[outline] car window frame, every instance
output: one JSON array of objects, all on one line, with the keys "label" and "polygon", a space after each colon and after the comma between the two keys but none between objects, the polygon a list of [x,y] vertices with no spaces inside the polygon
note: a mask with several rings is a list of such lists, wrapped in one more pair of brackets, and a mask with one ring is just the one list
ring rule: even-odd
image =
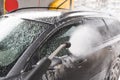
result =
[{"label": "car window frame", "polygon": [[[43,48],[41,47],[44,46],[45,43],[53,36],[59,31],[64,28],[69,27],[67,26],[72,25],[79,22],[81,20],[82,20],[82,17],[77,18],[79,17],[70,17],[72,18],[67,18],[63,20],[61,20],[53,25],[56,27],[49,33],[43,42],[42,41],[39,47],[39,48]],[[33,57],[35,55],[37,55],[33,53],[34,54],[30,57],[29,62]],[[37,49],[33,52],[37,51],[38,47]],[[82,23],[83,21],[80,22]]]}]

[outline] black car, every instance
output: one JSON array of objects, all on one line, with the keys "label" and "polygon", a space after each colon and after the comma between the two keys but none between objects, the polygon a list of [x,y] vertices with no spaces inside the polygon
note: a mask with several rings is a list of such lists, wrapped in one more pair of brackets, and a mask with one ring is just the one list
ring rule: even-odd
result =
[{"label": "black car", "polygon": [[23,8],[25,9],[20,9],[7,14],[0,17],[0,27],[1,25],[0,34],[0,75],[1,79],[0,80],[25,80],[28,75],[36,68],[36,63],[44,57],[51,54],[58,46],[67,41],[71,43],[71,47],[66,49],[66,48],[61,50],[57,56],[54,57],[61,61],[61,63],[57,64],[51,68],[49,67],[47,71],[42,75],[41,79],[37,79],[40,80],[75,80],[118,80],[120,71],[119,72],[120,66],[120,55],[119,57],[120,51],[119,52],[120,42],[120,22],[114,18],[110,15],[104,14],[99,12],[91,11],[72,11],[68,12],[48,11],[42,11],[38,9],[40,8]]}]

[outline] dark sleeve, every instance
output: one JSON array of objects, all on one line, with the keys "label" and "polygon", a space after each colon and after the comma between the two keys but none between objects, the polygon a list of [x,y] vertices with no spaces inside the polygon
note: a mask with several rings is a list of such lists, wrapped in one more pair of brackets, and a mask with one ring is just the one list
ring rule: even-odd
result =
[{"label": "dark sleeve", "polygon": [[67,56],[68,55],[60,57],[58,58],[61,59],[62,63],[59,64],[59,63],[53,66],[51,64],[52,68],[49,69],[43,77],[43,80],[68,80],[68,77],[73,75],[70,74],[72,73],[79,68],[81,64],[84,60],[82,59],[78,59],[78,58],[71,55]]}]

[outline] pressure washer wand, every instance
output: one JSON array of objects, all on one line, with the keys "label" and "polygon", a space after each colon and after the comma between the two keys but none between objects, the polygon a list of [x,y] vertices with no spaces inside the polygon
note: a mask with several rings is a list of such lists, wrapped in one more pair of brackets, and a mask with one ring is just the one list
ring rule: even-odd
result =
[{"label": "pressure washer wand", "polygon": [[71,44],[67,42],[68,43],[61,44],[50,56],[46,57],[45,57],[39,61],[38,61],[37,65],[28,75],[25,79],[26,80],[40,80],[40,79],[42,76],[48,69],[51,63],[51,61],[54,57],[55,56],[64,48],[68,48],[72,45]]}]

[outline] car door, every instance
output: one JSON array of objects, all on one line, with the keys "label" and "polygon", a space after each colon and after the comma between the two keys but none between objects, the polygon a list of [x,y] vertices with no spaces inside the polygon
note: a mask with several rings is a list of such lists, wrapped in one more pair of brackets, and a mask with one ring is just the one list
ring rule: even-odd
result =
[{"label": "car door", "polygon": [[[54,78],[57,80],[101,80],[105,78],[106,74],[111,63],[113,53],[108,50],[112,47],[106,47],[102,49],[94,51],[95,48],[96,50],[96,47],[102,44],[109,36],[107,33],[108,30],[102,18],[88,17],[89,18],[79,17],[72,17],[74,18],[69,18],[63,19],[57,23],[56,28],[51,32],[49,37],[43,42],[44,44],[38,48],[35,52],[35,53],[39,58],[40,59],[46,55],[48,55],[52,53],[59,45],[67,41],[71,42],[71,48],[67,49],[62,49],[64,50],[60,51],[59,55],[56,56],[60,58],[65,56],[68,56],[69,57],[71,54],[77,57],[77,58],[85,60],[86,61],[81,64],[81,63],[76,64],[78,65],[76,66],[68,61],[67,62],[65,58],[65,64],[63,64],[64,68],[65,69],[61,68],[58,70],[52,71],[51,75],[54,71],[55,74],[48,78],[51,80]],[[74,36],[75,34],[76,38],[74,39],[73,35]],[[71,68],[69,64],[72,64],[72,66]],[[74,65],[75,67],[75,68],[73,67]],[[79,46],[77,45],[80,44]],[[74,53],[75,52],[77,53]],[[48,71],[49,73],[49,70]]]},{"label": "car door", "polygon": [[[44,40],[40,46],[39,46],[31,57],[28,62],[25,66],[21,75],[18,76],[19,79],[24,79],[35,66],[36,64],[31,62],[38,62],[36,61],[38,58],[40,59],[47,55],[51,54],[59,45],[66,42],[67,41],[71,42],[71,46],[69,49],[65,49],[61,50],[59,54],[55,57],[57,57],[63,60],[64,63],[62,65],[65,67],[61,67],[58,69],[52,70],[54,71],[48,70],[42,78],[44,79],[42,80],[46,80],[47,76],[49,78],[48,80],[89,80],[102,80],[105,78],[106,74],[109,69],[112,60],[112,56],[113,54],[111,50],[110,52],[111,47],[106,47],[102,49],[95,51],[93,50],[98,46],[102,44],[105,40],[109,38],[108,30],[102,18],[88,17],[70,17],[69,18],[63,19],[57,23],[56,22],[55,27]],[[77,57],[79,60],[83,60],[83,62],[82,63],[78,61],[77,64],[73,62],[72,61],[72,64],[70,60],[66,60],[72,55],[76,56],[74,59]],[[77,38],[74,39],[75,35]],[[74,43],[75,41],[75,45]],[[75,51],[76,53],[74,53]],[[77,55],[75,54],[77,53]],[[79,44],[81,45],[78,45]]]}]

